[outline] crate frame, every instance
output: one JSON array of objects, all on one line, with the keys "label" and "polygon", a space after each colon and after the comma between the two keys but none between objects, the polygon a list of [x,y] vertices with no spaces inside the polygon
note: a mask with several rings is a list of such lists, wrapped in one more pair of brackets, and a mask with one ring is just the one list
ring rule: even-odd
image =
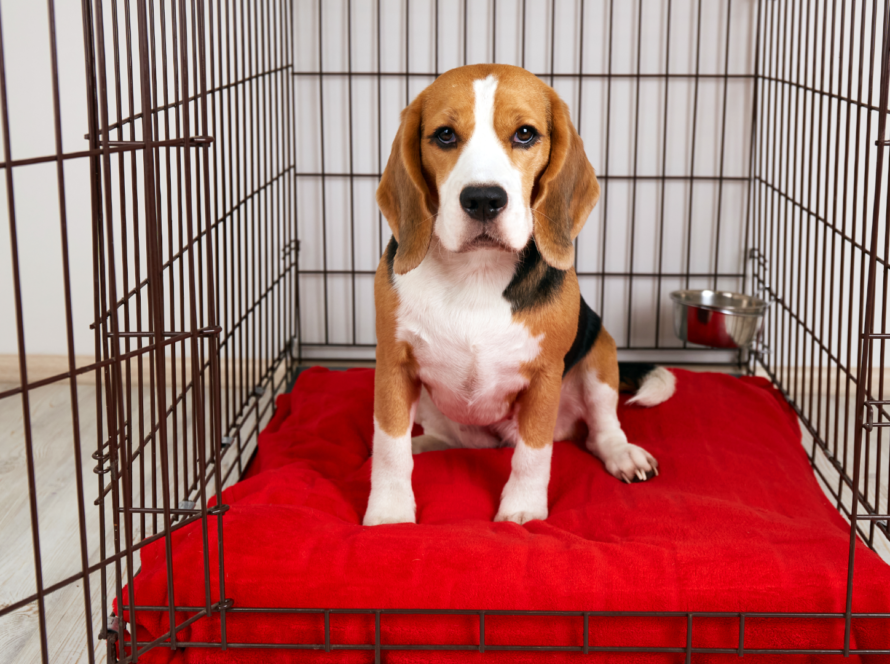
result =
[{"label": "crate frame", "polygon": [[[888,279],[890,267],[885,136],[890,70],[890,3],[873,0],[869,26],[864,3],[805,0],[757,3],[755,62],[753,74],[680,74],[696,81],[707,75],[724,81],[721,136],[726,136],[726,90],[730,78],[748,78],[753,87],[750,171],[746,178],[724,177],[721,150],[720,193],[725,180],[744,180],[748,187],[746,250],[752,260],[741,273],[712,270],[710,278],[732,277],[776,303],[776,313],[768,315],[763,343],[736,360],[748,373],[764,372],[787,398],[813,439],[810,462],[851,524],[844,613],[783,613],[416,610],[242,607],[225,593],[224,558],[211,559],[207,545],[212,516],[223,548],[223,488],[240,477],[255,450],[257,435],[274,410],[274,397],[289,388],[303,362],[299,312],[300,279],[320,271],[299,268],[298,180],[318,178],[332,179],[378,178],[378,173],[325,172],[322,128],[322,171],[297,170],[293,98],[295,77],[318,77],[323,123],[325,76],[347,77],[351,110],[353,77],[400,77],[408,79],[438,75],[438,45],[435,72],[405,72],[352,71],[325,71],[322,58],[322,6],[319,0],[319,70],[295,71],[293,63],[293,2],[285,0],[220,5],[199,0],[105,5],[99,0],[82,0],[89,149],[73,152],[63,150],[54,0],[48,0],[56,153],[17,161],[11,153],[6,71],[0,18],[0,117],[11,241],[20,386],[0,393],[0,399],[20,398],[23,408],[36,592],[0,610],[0,617],[34,602],[38,609],[42,661],[49,661],[44,597],[72,584],[83,583],[85,637],[91,663],[95,638],[107,639],[108,662],[130,662],[154,647],[283,648],[324,651],[356,649],[372,652],[377,663],[387,650],[494,650],[683,653],[688,663],[696,653],[756,654],[890,654],[849,647],[854,620],[890,620],[890,614],[857,614],[851,605],[857,535],[874,548],[875,538],[890,535],[890,505],[881,506],[879,487],[868,487],[868,469],[882,470],[883,432],[890,424],[884,381]],[[33,163],[56,163],[65,283],[68,371],[35,382],[28,379],[13,172]],[[70,384],[78,500],[81,571],[53,585],[43,585],[29,391],[64,380]],[[136,553],[149,542],[164,538],[170,566],[171,532],[198,521],[204,538],[205,605],[149,607],[123,602],[123,587],[133,583]],[[95,362],[85,367],[75,363],[63,165],[69,160],[88,160],[91,175]],[[313,644],[234,643],[226,637],[226,615],[237,613],[309,613],[324,616],[325,641]],[[82,477],[77,378],[94,374],[100,428],[95,454],[102,548],[99,562],[89,563],[85,522],[88,495]],[[746,650],[745,619],[781,619],[806,618],[844,621],[844,643],[826,648]],[[380,622],[390,614],[463,615],[478,619],[479,643],[471,646],[384,644]],[[581,646],[497,646],[485,644],[486,615],[571,616],[579,619]],[[589,644],[589,620],[623,616],[685,618],[685,647],[646,648]],[[867,155],[862,182],[874,192],[871,215],[854,205],[848,230],[846,205],[851,155],[845,148],[843,165],[816,157],[816,194],[795,159],[805,153],[802,137],[818,125],[819,150],[826,126],[826,146],[843,144]],[[93,626],[89,576],[100,572],[104,614],[112,614],[112,600],[129,611],[165,611],[176,628],[149,643],[125,632],[114,614],[100,630]],[[849,282],[836,293],[846,318],[846,358],[823,337],[835,297],[834,283],[816,289],[814,266],[828,255],[830,233],[833,276],[836,242],[841,245],[841,275],[849,244]],[[374,617],[375,642],[358,646],[332,643],[329,618],[335,614],[366,614]],[[693,648],[695,619],[738,619],[738,648]],[[831,53],[840,34],[838,83],[847,64],[847,93],[834,92],[834,60],[826,85],[824,48],[818,85],[815,81],[820,10],[823,43],[831,14]],[[185,642],[177,634],[193,622],[214,615],[220,618],[220,643]],[[550,30],[551,72],[538,72],[542,78],[606,78],[626,76],[639,83],[648,73],[596,72],[557,73],[552,69],[555,34]],[[853,89],[855,11],[862,6],[856,94]],[[853,400],[854,437],[838,434],[838,418]],[[807,360],[827,372],[799,375],[789,369],[789,360]],[[609,179],[647,180],[637,173],[601,175],[606,206]],[[820,453],[837,474],[836,486],[815,461]],[[848,45],[843,29],[847,8],[852,14]],[[881,76],[878,104],[872,98],[875,74]],[[106,550],[105,530],[113,526],[112,551]],[[842,188],[841,227],[837,225],[838,189]],[[873,172],[868,165],[872,138],[876,137]],[[350,49],[352,0],[346,2]],[[683,181],[716,178],[694,175],[694,165]],[[852,109],[856,109],[855,139],[850,140]],[[817,395],[834,381],[836,395]],[[595,276],[640,277],[635,271]],[[211,584],[225,600],[212,603]],[[662,223],[666,176],[662,166]],[[670,79],[669,62],[657,77]],[[133,98],[148,100],[137,113]],[[192,614],[177,625],[175,612]],[[525,6],[523,2],[523,62],[525,51]],[[127,281],[134,260],[136,283]],[[322,278],[338,273],[323,266]],[[380,49],[380,3],[376,29]],[[466,1],[463,50],[466,61]],[[868,456],[875,438],[878,456]],[[239,278],[250,271],[249,287]]]}]

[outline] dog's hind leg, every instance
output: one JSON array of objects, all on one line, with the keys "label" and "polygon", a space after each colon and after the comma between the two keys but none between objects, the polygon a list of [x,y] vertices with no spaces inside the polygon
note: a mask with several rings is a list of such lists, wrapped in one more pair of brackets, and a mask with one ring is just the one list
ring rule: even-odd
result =
[{"label": "dog's hind leg", "polygon": [[577,369],[582,372],[585,418],[589,430],[586,447],[604,463],[606,470],[615,477],[626,482],[644,481],[658,474],[658,464],[654,457],[642,448],[629,442],[621,427],[617,414],[619,390],[619,377],[614,339],[603,329],[596,343]]}]

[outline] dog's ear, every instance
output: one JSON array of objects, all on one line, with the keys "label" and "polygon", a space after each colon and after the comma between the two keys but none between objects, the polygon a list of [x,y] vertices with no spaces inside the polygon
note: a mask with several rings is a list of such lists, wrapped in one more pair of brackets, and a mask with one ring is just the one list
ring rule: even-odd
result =
[{"label": "dog's ear", "polygon": [[393,269],[396,274],[404,274],[418,266],[427,253],[432,233],[434,212],[428,187],[422,172],[421,161],[421,117],[423,102],[423,92],[402,112],[400,127],[395,137],[389,159],[376,193],[377,202],[391,229],[398,244],[398,248],[394,259]]},{"label": "dog's ear", "polygon": [[534,237],[538,249],[547,264],[561,270],[566,270],[573,266],[574,250],[573,242],[599,198],[600,188],[593,169],[585,154],[582,140],[570,120],[567,106],[551,88],[549,92],[551,109],[550,128],[550,157],[549,162],[538,182],[532,207],[534,218]]}]

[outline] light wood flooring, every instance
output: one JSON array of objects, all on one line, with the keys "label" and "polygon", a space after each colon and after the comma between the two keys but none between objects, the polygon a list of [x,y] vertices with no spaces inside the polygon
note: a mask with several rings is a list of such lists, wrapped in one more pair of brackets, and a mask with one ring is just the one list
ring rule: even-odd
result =
[{"label": "light wood flooring", "polygon": [[[78,384],[77,395],[81,447],[80,456],[85,501],[83,518],[78,510],[76,471],[70,387],[66,381],[29,391],[30,417],[34,463],[42,582],[44,589],[78,574],[83,569],[79,522],[83,519],[89,568],[102,561],[101,546],[104,538],[106,557],[114,552],[111,493],[105,496],[106,523],[101,527],[99,510],[94,502],[99,493],[99,477],[93,470],[98,462],[91,456],[97,447],[96,386]],[[7,607],[37,592],[22,400],[17,396],[0,400],[0,608]],[[88,640],[85,617],[88,612],[81,580],[47,595],[45,602],[48,662],[89,663],[91,651],[95,662],[106,662],[106,642],[97,638],[108,616],[103,614],[101,598],[102,577],[98,570],[89,575],[89,611],[93,634]],[[30,664],[42,661],[38,603],[34,601],[0,618],[0,664]],[[140,468],[137,461],[133,489],[135,504],[149,506],[153,479],[151,462]],[[245,439],[256,426],[256,417],[275,396],[269,389],[239,422]],[[134,519],[133,541],[141,541],[143,526],[147,535],[153,534],[151,516]],[[110,603],[115,594],[114,566],[107,566],[106,586]],[[236,462],[235,449],[224,455],[223,474]],[[179,417],[178,430],[190,429],[192,412],[184,421]],[[146,387],[143,397],[146,414],[150,408],[150,394]],[[259,427],[271,418],[272,409],[267,408]],[[232,484],[238,477],[235,469],[225,486]],[[139,570],[138,551],[133,560],[133,570]],[[122,577],[126,580],[126,560],[122,560]],[[0,392],[16,386],[0,383]],[[135,389],[132,410],[137,410]],[[180,494],[178,500],[195,497]],[[243,457],[248,460],[251,449]]]}]

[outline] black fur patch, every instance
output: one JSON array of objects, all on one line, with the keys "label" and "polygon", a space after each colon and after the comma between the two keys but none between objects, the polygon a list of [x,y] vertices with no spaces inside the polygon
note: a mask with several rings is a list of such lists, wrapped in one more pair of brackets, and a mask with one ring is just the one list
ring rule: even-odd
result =
[{"label": "black fur patch", "polygon": [[522,251],[514,276],[503,293],[504,298],[510,303],[512,314],[547,303],[555,297],[563,283],[566,273],[551,267],[542,258],[532,239]]},{"label": "black fur patch", "polygon": [[587,304],[581,296],[580,301],[579,317],[577,333],[572,345],[564,358],[564,367],[563,376],[588,353],[595,343],[602,328],[601,318]]},{"label": "black fur patch", "polygon": [[393,279],[394,269],[393,267],[395,255],[397,254],[398,244],[393,235],[387,246],[385,253],[385,257],[388,269],[388,272],[391,283]]},{"label": "black fur patch", "polygon": [[656,365],[651,363],[629,362],[619,362],[619,374],[620,390],[636,391],[641,385],[647,375],[656,369]]}]

